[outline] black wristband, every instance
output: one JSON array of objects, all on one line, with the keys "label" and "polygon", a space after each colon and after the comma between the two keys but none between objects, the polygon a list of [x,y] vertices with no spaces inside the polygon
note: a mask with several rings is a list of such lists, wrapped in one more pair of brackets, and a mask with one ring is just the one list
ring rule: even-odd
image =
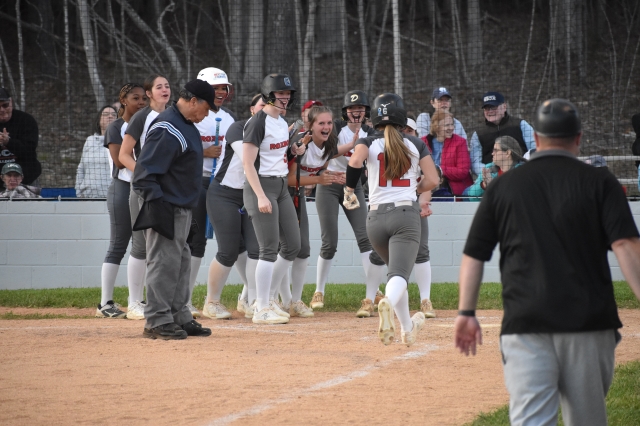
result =
[{"label": "black wristband", "polygon": [[360,179],[361,174],[362,172],[362,168],[354,168],[349,165],[347,165],[346,178],[346,185],[347,187],[355,189]]},{"label": "black wristband", "polygon": [[475,310],[459,310],[458,313],[459,316],[475,317]]}]

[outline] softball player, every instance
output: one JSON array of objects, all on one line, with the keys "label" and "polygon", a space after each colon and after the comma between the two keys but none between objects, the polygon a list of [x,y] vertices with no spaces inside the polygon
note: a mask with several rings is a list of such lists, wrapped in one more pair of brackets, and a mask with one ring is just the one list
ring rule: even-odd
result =
[{"label": "softball player", "polygon": [[[105,131],[104,143],[110,154],[111,160],[110,165],[113,178],[109,186],[107,194],[107,204],[110,220],[110,242],[102,268],[101,275],[102,295],[95,316],[103,318],[122,318],[126,315],[113,301],[113,291],[119,267],[132,235],[129,204],[131,172],[119,161],[119,154],[124,133],[131,118],[135,113],[146,106],[147,100],[143,87],[134,83],[127,83],[120,89],[119,99],[121,106],[118,112],[119,118],[110,124]],[[142,289],[129,280],[129,306],[131,317],[135,317],[135,309],[143,298]],[[133,267],[130,256],[128,269]]]},{"label": "softball player", "polygon": [[[248,318],[253,318],[253,310],[250,306],[255,299],[255,283],[256,267],[258,263],[259,248],[251,220],[248,215],[240,212],[244,205],[243,190],[246,181],[242,164],[243,130],[247,120],[235,121],[226,132],[224,155],[214,179],[208,187],[206,195],[207,213],[212,222],[218,245],[218,251],[209,268],[207,294],[202,312],[205,317],[216,319],[231,318],[231,313],[220,302],[221,293],[234,263],[239,272],[246,277],[247,282],[238,300],[238,310]],[[259,93],[252,100],[250,107],[252,116],[265,106]],[[238,260],[241,255],[247,260],[244,270]]]},{"label": "softball player", "polygon": [[[286,122],[281,116],[293,104],[295,89],[289,76],[284,74],[270,74],[263,79],[261,90],[263,99],[267,105],[250,119],[245,126],[243,140],[243,166],[246,177],[243,196],[244,204],[252,220],[259,244],[259,260],[256,270],[256,307],[252,322],[260,324],[270,324],[287,323],[290,316],[269,299],[272,281],[278,285],[300,250],[300,234],[295,209],[287,186],[289,143],[289,130]],[[279,241],[282,246],[278,257],[278,245]]]},{"label": "softball player", "polygon": [[[420,311],[410,317],[407,283],[419,249],[421,232],[420,207],[416,200],[416,191],[420,193],[432,190],[438,184],[438,176],[427,147],[421,140],[410,136],[404,136],[399,132],[406,124],[406,112],[402,98],[394,94],[387,93],[377,96],[373,104],[372,122],[375,128],[384,131],[384,136],[378,135],[358,140],[347,169],[344,206],[349,209],[362,208],[354,191],[360,178],[362,166],[366,159],[370,191],[370,203],[367,218],[367,233],[374,248],[389,267],[385,296],[379,303],[379,337],[385,345],[391,344],[395,336],[394,310],[401,322],[401,341],[409,346],[415,342],[418,331],[423,327],[425,316]],[[421,169],[424,175],[418,184]]]},{"label": "softball player", "polygon": [[[330,268],[337,249],[338,239],[338,219],[339,207],[343,200],[343,183],[335,183],[329,186],[319,186],[316,191],[316,206],[320,223],[322,244],[317,264],[317,271],[316,290],[310,305],[313,309],[322,308],[324,304],[324,292]],[[366,232],[366,212],[362,210],[353,210],[343,209],[356,237],[366,278],[366,296],[357,315],[361,317],[369,317],[373,311],[373,301],[379,286],[384,276],[384,262],[372,251],[372,247]],[[370,117],[370,108],[367,94],[358,90],[349,92],[345,95],[342,110],[342,121],[335,120],[334,125],[338,139],[338,146],[352,143],[359,138],[363,138],[374,133],[372,129],[363,123]],[[342,174],[346,173],[348,161],[353,151],[348,149],[344,154],[330,161],[327,170],[337,174]],[[364,195],[361,183],[358,182],[354,192],[363,206],[365,202]]]},{"label": "softball player", "polygon": [[[224,151],[225,141],[225,136],[229,128],[236,120],[235,114],[223,107],[223,103],[230,98],[232,91],[232,85],[228,80],[227,74],[221,69],[210,67],[201,70],[198,74],[197,79],[205,81],[213,87],[215,94],[214,102],[218,110],[210,110],[209,115],[201,122],[195,124],[201,135],[204,157],[202,183],[198,205],[193,211],[193,219],[197,225],[187,242],[191,249],[191,266],[189,282],[189,307],[195,318],[201,314],[193,305],[192,300],[193,291],[205,251],[206,243],[207,191],[211,181],[211,176],[216,174],[221,162]],[[246,255],[239,257],[238,271],[244,280],[246,264]],[[228,318],[232,315],[227,311],[223,312],[218,309],[216,318]],[[214,144],[218,133],[218,146]],[[218,126],[217,118],[221,119]],[[214,161],[217,166],[214,170]]]},{"label": "softball player", "polygon": [[[166,106],[170,99],[171,91],[168,80],[163,76],[156,74],[147,78],[144,83],[144,90],[150,101],[149,106],[140,110],[132,117],[124,135],[122,145],[119,154],[119,160],[132,174],[135,168],[136,158],[144,144],[149,126],[159,113],[165,110]],[[146,242],[142,231],[132,231],[132,246],[127,270],[129,282],[138,289],[135,293],[141,298],[136,300],[141,300],[145,281],[146,269]],[[129,203],[131,226],[135,223],[140,207],[139,198],[134,192],[130,192]],[[126,318],[135,319],[144,319],[143,313],[144,307],[138,302],[131,305]]]}]

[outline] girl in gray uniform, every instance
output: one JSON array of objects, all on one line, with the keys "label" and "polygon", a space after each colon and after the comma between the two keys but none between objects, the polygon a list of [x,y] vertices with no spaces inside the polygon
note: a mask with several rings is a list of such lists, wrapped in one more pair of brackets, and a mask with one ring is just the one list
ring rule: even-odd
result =
[{"label": "girl in gray uniform", "polygon": [[[110,242],[101,271],[102,292],[101,301],[94,316],[104,318],[123,318],[126,314],[112,301],[115,282],[120,264],[123,258],[132,235],[129,204],[131,172],[119,161],[119,153],[124,133],[131,118],[136,112],[146,106],[147,98],[143,89],[139,84],[127,83],[120,89],[119,99],[121,106],[118,112],[119,118],[110,124],[105,131],[104,144],[109,151],[111,160],[110,164],[112,180],[109,186],[107,194],[107,204],[110,221]],[[136,300],[142,300],[142,295],[137,296],[138,288],[129,280],[129,307],[133,305]],[[131,267],[131,261],[127,267]]]},{"label": "girl in gray uniform", "polygon": [[[289,133],[287,123],[281,116],[293,102],[295,89],[288,75],[280,74],[270,74],[262,81],[261,92],[266,106],[249,120],[244,128],[243,145],[243,166],[246,177],[243,197],[245,206],[252,220],[259,244],[259,260],[256,270],[256,307],[252,322],[260,324],[272,324],[287,323],[289,314],[285,313],[269,298],[272,281],[278,285],[300,250],[300,236],[295,209],[287,185],[289,141]],[[278,245],[279,241],[282,246],[278,257]]]},{"label": "girl in gray uniform", "polygon": [[[147,78],[144,83],[145,92],[150,101],[149,106],[138,111],[132,118],[125,132],[119,158],[122,163],[132,174],[135,168],[136,158],[145,142],[147,131],[151,123],[165,108],[170,99],[171,93],[169,82],[165,77],[155,74]],[[132,303],[130,303],[127,318],[134,319],[144,319],[143,293],[146,271],[146,242],[142,231],[133,231],[132,238],[132,246],[130,254],[128,272],[128,279],[138,289]],[[140,206],[140,198],[132,190],[129,201],[131,220],[132,227],[138,215]]]},{"label": "girl in gray uniform", "polygon": [[[310,305],[314,309],[324,307],[324,291],[330,269],[337,249],[338,239],[338,221],[339,207],[343,199],[343,183],[335,183],[330,186],[321,186],[316,189],[316,204],[318,216],[320,223],[322,244],[317,264],[317,271],[316,290]],[[360,317],[369,317],[373,312],[373,301],[379,286],[384,278],[384,263],[373,251],[366,233],[366,212],[362,210],[351,211],[343,209],[356,237],[366,278],[366,295],[361,307],[356,314]],[[338,146],[353,144],[355,140],[373,134],[374,130],[363,124],[370,115],[370,109],[367,95],[363,91],[349,91],[345,96],[342,111],[342,120],[334,123],[338,137]],[[346,173],[348,162],[353,150],[348,150],[342,155],[330,161],[327,170],[335,173],[342,174]],[[364,192],[360,182],[354,189],[360,203],[364,205]]]},{"label": "girl in gray uniform", "polygon": [[[438,175],[426,145],[419,139],[409,136],[404,136],[399,132],[406,124],[406,111],[401,98],[394,94],[381,94],[373,102],[372,124],[379,130],[384,130],[384,136],[380,135],[358,140],[348,166],[344,205],[349,209],[365,209],[360,204],[354,190],[360,177],[362,165],[366,159],[370,191],[370,202],[367,220],[367,234],[376,251],[388,266],[388,279],[385,297],[378,304],[379,318],[379,337],[385,345],[391,344],[395,336],[394,309],[400,321],[402,342],[410,346],[415,342],[418,331],[423,327],[425,316],[420,311],[410,317],[407,283],[418,252],[421,234],[420,207],[416,200],[416,192],[423,193],[432,190],[438,183]],[[418,184],[421,169],[424,175]]]}]

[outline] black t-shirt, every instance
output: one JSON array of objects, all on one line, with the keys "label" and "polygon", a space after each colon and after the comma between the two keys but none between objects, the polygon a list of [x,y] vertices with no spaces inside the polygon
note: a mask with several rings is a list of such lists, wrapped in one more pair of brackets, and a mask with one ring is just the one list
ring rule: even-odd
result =
[{"label": "black t-shirt", "polygon": [[608,170],[584,164],[565,151],[538,151],[529,162],[499,177],[487,188],[474,218],[464,250],[465,254],[479,260],[489,261],[496,243],[500,244],[500,266],[503,289],[504,315],[501,334],[595,331],[622,327],[617,312],[607,254],[612,243],[620,239],[639,236],[626,198],[620,184]]}]

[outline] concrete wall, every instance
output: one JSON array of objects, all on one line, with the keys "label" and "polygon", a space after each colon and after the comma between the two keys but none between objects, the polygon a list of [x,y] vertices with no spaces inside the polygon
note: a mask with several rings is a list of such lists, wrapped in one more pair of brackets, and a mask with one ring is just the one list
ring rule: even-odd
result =
[{"label": "concrete wall", "polygon": [[[76,287],[100,287],[101,266],[109,243],[109,220],[105,201],[17,201],[0,201],[0,289]],[[457,282],[460,259],[467,233],[478,203],[432,203],[434,214],[429,218],[430,232],[430,248],[434,282]],[[346,217],[341,212],[339,218],[339,242],[338,249],[329,278],[332,283],[362,283],[364,280],[360,254]],[[316,265],[320,244],[320,231],[314,202],[309,202],[308,207],[310,218],[311,255],[306,278],[306,283],[315,283]],[[217,245],[215,239],[209,241],[202,266],[198,275],[198,283],[206,283],[208,266],[216,253]],[[499,254],[495,251],[492,261],[485,266],[484,280],[488,282],[500,281],[498,266]],[[127,253],[121,265],[116,285],[126,286],[126,273]],[[614,279],[623,279],[614,256],[609,255]],[[629,203],[638,224],[640,221],[640,202]],[[229,278],[229,283],[241,283],[235,268]]]}]

